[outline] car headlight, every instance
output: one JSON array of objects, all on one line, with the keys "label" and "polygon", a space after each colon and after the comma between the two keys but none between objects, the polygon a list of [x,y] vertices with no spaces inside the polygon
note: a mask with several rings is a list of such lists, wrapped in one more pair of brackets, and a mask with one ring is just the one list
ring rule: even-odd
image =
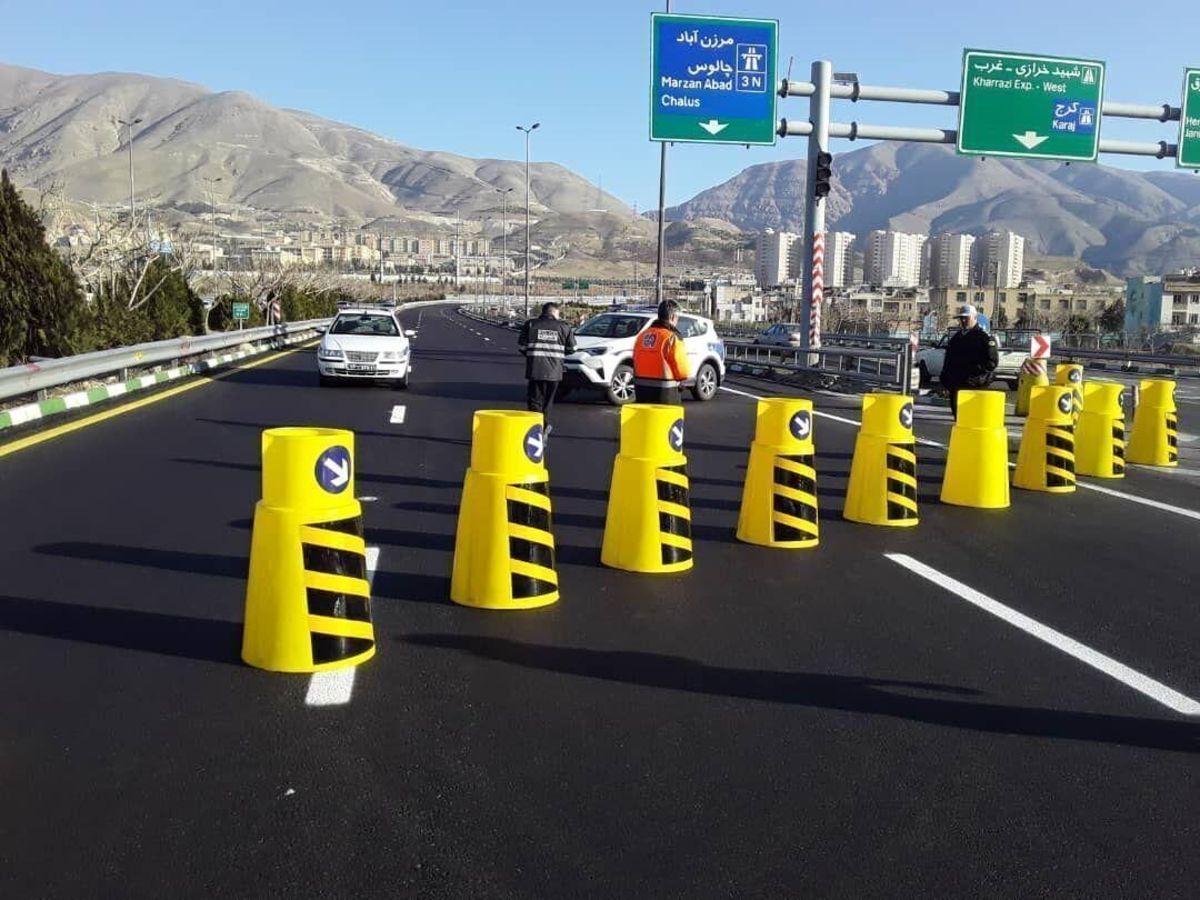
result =
[{"label": "car headlight", "polygon": [[584,348],[581,352],[586,355],[593,356],[598,356],[606,354],[609,348],[605,347]]},{"label": "car headlight", "polygon": [[334,361],[344,359],[344,353],[340,350],[322,346],[318,350],[318,358],[323,360]]},{"label": "car headlight", "polygon": [[387,351],[380,354],[379,362],[402,362],[407,358],[409,350],[405,349],[400,351]]}]

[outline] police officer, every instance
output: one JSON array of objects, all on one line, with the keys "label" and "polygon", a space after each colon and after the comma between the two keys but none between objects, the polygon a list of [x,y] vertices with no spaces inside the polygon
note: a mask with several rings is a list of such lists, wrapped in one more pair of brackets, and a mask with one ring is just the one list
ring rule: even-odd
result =
[{"label": "police officer", "polygon": [[518,347],[526,357],[527,407],[529,411],[542,413],[546,424],[543,432],[548,437],[552,429],[549,421],[550,411],[563,376],[564,357],[575,351],[575,338],[572,328],[560,319],[561,311],[556,303],[548,302],[543,305],[540,317],[526,321],[518,337]]},{"label": "police officer", "polygon": [[940,378],[944,387],[948,390],[952,414],[957,418],[957,395],[960,390],[984,388],[990,383],[999,360],[998,346],[995,338],[987,333],[978,323],[978,312],[973,305],[963,305],[956,314],[960,324],[960,331],[952,336],[948,342]]},{"label": "police officer", "polygon": [[674,300],[665,300],[659,304],[656,321],[636,338],[633,356],[636,400],[641,403],[681,404],[680,386],[691,376],[682,336],[677,329],[679,306]]}]

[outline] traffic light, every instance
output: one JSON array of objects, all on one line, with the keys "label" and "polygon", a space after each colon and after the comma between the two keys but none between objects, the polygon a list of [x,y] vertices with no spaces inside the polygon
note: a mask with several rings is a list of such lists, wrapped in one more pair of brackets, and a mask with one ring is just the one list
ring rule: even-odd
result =
[{"label": "traffic light", "polygon": [[814,195],[818,198],[823,198],[830,193],[830,182],[832,174],[832,164],[833,158],[832,154],[824,151],[819,151],[816,157]]}]

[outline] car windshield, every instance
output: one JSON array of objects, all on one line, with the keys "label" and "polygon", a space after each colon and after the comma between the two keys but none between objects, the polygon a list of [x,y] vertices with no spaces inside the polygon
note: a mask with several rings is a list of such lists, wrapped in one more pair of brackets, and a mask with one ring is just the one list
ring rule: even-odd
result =
[{"label": "car windshield", "polygon": [[358,314],[338,316],[331,329],[331,333],[337,335],[362,335],[385,336],[398,336],[399,332],[395,319],[389,315]]},{"label": "car windshield", "polygon": [[606,314],[593,318],[587,322],[576,331],[577,336],[615,338],[632,337],[639,333],[649,320],[643,316]]}]

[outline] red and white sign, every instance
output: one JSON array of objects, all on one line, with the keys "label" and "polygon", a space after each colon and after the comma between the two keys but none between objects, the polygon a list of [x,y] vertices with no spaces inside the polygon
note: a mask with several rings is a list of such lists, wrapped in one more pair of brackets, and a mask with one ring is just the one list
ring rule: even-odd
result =
[{"label": "red and white sign", "polygon": [[1050,357],[1051,353],[1051,342],[1049,337],[1040,334],[1032,336],[1030,358],[1035,359],[1046,359]]}]

